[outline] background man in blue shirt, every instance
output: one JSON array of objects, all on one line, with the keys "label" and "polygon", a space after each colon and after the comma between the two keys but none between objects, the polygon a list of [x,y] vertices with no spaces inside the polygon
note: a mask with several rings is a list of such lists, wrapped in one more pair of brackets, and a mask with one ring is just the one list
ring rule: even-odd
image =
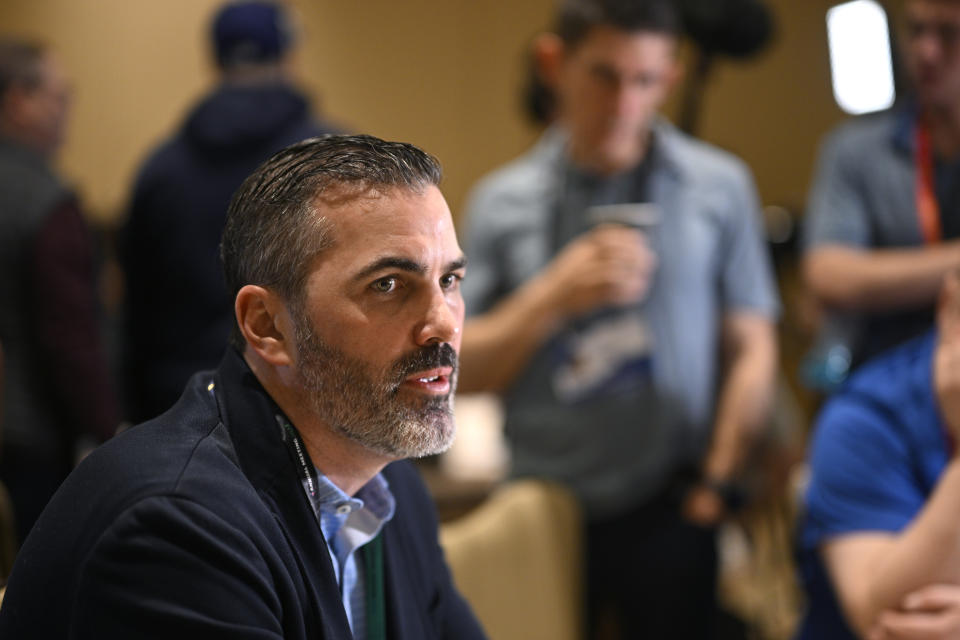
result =
[{"label": "background man in blue shirt", "polygon": [[952,272],[943,286],[935,331],[911,341],[863,366],[828,404],[819,418],[810,454],[811,476],[800,533],[801,567],[810,606],[798,637],[811,640],[866,638],[873,640],[953,638],[960,634],[960,476],[960,459],[956,444],[960,438],[960,274]]}]

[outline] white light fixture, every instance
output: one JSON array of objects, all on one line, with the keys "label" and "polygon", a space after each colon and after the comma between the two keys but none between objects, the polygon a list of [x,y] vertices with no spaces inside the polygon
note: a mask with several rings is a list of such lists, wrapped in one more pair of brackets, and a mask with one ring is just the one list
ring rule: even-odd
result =
[{"label": "white light fixture", "polygon": [[827,27],[834,97],[841,109],[850,114],[860,114],[886,109],[894,103],[895,94],[889,36],[886,13],[875,0],[855,0],[832,7],[827,13]]}]

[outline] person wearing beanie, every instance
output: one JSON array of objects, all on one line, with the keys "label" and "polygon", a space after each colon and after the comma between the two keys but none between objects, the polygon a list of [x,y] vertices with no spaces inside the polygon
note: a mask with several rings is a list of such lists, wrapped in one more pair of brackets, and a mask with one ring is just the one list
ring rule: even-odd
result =
[{"label": "person wearing beanie", "polygon": [[[259,163],[279,149],[306,138],[334,132],[336,128],[314,117],[307,97],[294,84],[289,57],[296,43],[291,18],[280,3],[260,1],[230,2],[219,9],[210,26],[210,42],[219,77],[218,84],[191,109],[179,129],[148,156],[135,181],[126,222],[120,234],[120,258],[126,279],[123,356],[127,417],[135,423],[155,416],[171,406],[193,372],[217,365],[232,325],[232,305],[225,292],[217,252],[227,208],[234,191]],[[159,295],[170,303],[159,307],[154,303]]]}]

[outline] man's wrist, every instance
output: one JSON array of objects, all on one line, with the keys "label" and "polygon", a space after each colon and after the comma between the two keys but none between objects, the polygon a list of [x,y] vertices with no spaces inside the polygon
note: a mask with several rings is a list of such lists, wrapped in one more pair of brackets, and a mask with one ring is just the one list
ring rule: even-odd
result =
[{"label": "man's wrist", "polygon": [[700,481],[700,486],[710,491],[720,499],[728,513],[733,513],[739,511],[746,504],[746,493],[740,484],[731,480],[703,477]]}]

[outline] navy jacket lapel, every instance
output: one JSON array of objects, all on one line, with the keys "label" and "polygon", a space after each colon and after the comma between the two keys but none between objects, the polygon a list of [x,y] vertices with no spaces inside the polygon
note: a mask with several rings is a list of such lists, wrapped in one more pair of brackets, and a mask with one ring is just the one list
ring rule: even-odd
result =
[{"label": "navy jacket lapel", "polygon": [[280,411],[235,349],[229,348],[216,377],[216,393],[221,419],[230,433],[241,469],[275,515],[297,557],[316,621],[314,628],[323,630],[322,637],[331,639],[352,638],[327,546],[282,437],[282,432],[276,418]]}]

